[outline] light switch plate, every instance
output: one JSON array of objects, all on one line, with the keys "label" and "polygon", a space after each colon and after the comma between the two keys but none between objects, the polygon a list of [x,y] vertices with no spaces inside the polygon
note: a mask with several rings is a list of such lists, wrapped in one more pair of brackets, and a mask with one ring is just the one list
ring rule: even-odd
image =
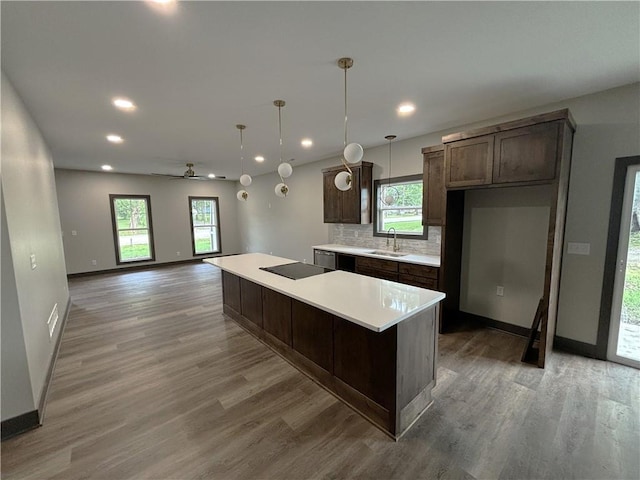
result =
[{"label": "light switch plate", "polygon": [[567,248],[567,253],[577,255],[590,255],[590,243],[569,242]]},{"label": "light switch plate", "polygon": [[30,258],[31,268],[32,270],[36,269],[37,265],[36,261],[36,257],[35,254],[30,254]]}]

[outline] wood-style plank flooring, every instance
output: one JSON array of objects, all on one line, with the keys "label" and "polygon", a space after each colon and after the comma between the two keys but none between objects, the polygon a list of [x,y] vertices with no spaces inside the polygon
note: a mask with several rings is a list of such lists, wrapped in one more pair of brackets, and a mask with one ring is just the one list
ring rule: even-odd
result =
[{"label": "wood-style plank flooring", "polygon": [[519,362],[525,339],[484,328],[439,337],[438,383],[434,391],[435,404],[397,444],[275,354],[222,314],[220,272],[207,264],[191,264],[174,267],[80,278],[69,281],[73,304],[62,342],[43,427],[2,443],[2,479],[305,479],[310,478],[441,479],[640,479],[640,372],[628,367],[555,352],[545,371]]}]

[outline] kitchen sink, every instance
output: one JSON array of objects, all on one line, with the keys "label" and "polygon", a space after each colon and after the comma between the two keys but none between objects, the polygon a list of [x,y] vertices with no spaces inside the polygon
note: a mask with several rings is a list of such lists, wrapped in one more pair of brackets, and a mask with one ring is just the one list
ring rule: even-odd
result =
[{"label": "kitchen sink", "polygon": [[370,252],[370,254],[375,255],[385,256],[392,257],[402,257],[407,255],[407,254],[391,252],[387,251],[376,251],[378,250]]}]

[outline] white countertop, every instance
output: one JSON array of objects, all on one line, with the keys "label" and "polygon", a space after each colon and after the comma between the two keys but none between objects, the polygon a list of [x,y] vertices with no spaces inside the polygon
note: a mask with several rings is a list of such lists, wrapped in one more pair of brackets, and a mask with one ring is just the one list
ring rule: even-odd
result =
[{"label": "white countertop", "polygon": [[336,244],[325,244],[311,247],[314,249],[324,250],[360,256],[365,256],[373,258],[385,259],[400,262],[411,263],[436,267],[440,267],[440,256],[424,255],[399,252],[392,252],[390,253],[402,254],[398,257],[375,254],[371,252],[383,250],[381,249],[377,249],[351,246]]},{"label": "white countertop", "polygon": [[296,262],[294,260],[257,253],[203,259],[203,261],[243,278],[328,312],[374,331],[380,332],[424,310],[434,306],[445,298],[444,293],[338,270],[298,280],[294,280],[259,269],[259,267],[267,267]]}]

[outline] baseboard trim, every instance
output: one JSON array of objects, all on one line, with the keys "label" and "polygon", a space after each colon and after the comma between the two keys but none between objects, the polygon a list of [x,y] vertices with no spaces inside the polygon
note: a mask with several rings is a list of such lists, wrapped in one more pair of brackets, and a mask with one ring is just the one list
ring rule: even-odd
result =
[{"label": "baseboard trim", "polygon": [[39,419],[39,423],[42,424],[44,420],[46,408],[46,404],[55,367],[57,360],[64,331],[71,308],[71,297],[69,296],[60,326],[60,330],[56,342],[43,387],[42,388],[38,407]]},{"label": "baseboard trim", "polygon": [[68,274],[67,277],[69,279],[90,276],[118,273],[140,270],[145,270],[176,266],[184,264],[199,263],[203,261],[203,259],[212,258],[211,256],[204,256],[201,258],[195,258],[184,260],[169,262],[146,264],[138,264],[117,268],[84,272]]},{"label": "baseboard trim", "polygon": [[528,337],[530,330],[529,328],[511,324],[475,314],[461,311],[459,313],[460,319],[466,322],[479,323],[486,327],[491,328],[524,337]]},{"label": "baseboard trim", "polygon": [[590,358],[601,359],[598,354],[598,350],[597,345],[590,344],[567,338],[558,336],[554,336],[554,349],[560,350],[565,352],[584,356]]},{"label": "baseboard trim", "polygon": [[32,411],[28,412],[6,420],[1,422],[1,441],[3,441],[40,426],[40,421],[37,409]]}]

